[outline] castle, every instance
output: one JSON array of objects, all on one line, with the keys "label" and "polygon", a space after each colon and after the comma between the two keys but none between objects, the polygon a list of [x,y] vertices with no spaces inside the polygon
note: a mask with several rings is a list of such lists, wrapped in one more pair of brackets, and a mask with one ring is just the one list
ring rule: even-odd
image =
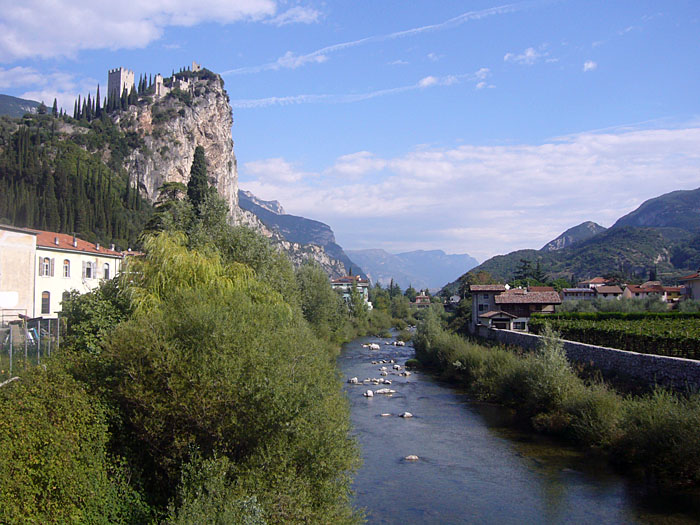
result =
[{"label": "castle", "polygon": [[[134,89],[135,81],[135,76],[133,71],[120,67],[108,71],[108,93],[120,97],[126,87],[128,94]],[[181,91],[191,91],[192,85],[188,79],[174,78],[170,86],[166,86],[162,76],[159,72],[155,77],[153,86],[155,98],[158,99],[164,97],[173,89],[177,89]],[[201,71],[201,65],[193,61],[191,68],[191,72],[195,73]]]},{"label": "castle", "polygon": [[125,88],[129,94],[134,88],[135,78],[134,71],[119,67],[108,71],[108,94],[120,98]]}]

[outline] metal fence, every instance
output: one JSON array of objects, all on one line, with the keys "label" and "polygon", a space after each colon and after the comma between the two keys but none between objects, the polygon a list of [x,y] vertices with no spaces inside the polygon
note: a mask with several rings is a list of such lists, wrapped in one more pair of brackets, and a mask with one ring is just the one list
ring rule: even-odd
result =
[{"label": "metal fence", "polygon": [[62,329],[62,319],[29,319],[22,315],[16,315],[14,319],[3,317],[0,321],[0,380],[5,380],[18,375],[30,367],[38,365],[55,353],[59,351]]}]

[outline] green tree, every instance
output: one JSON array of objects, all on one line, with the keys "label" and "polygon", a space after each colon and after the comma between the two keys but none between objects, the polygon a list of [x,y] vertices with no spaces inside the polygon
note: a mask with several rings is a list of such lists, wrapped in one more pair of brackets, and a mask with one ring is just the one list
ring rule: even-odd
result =
[{"label": "green tree", "polygon": [[207,174],[207,170],[205,152],[203,146],[197,146],[194,151],[194,155],[187,187],[187,196],[194,207],[198,212],[203,202],[210,192]]}]

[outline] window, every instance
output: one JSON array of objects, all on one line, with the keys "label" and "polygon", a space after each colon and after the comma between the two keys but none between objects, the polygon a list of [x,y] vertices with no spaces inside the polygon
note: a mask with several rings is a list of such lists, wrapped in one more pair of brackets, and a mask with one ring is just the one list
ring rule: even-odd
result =
[{"label": "window", "polygon": [[94,266],[94,262],[83,262],[83,278],[86,279],[90,279],[95,278]]},{"label": "window", "polygon": [[103,278],[106,280],[110,279],[110,268],[108,263],[104,263],[103,268]]},{"label": "window", "polygon": [[489,296],[488,294],[482,294],[482,298],[488,300]]},{"label": "window", "polygon": [[39,276],[54,276],[54,260],[47,257],[39,258]]},{"label": "window", "polygon": [[481,312],[487,309],[488,305],[483,304],[479,304],[478,307],[478,311]]},{"label": "window", "polygon": [[50,312],[50,293],[47,291],[43,291],[41,297],[41,314],[49,314]]},{"label": "window", "polygon": [[65,278],[69,278],[70,276],[70,261],[66,258],[63,262],[63,277]]},{"label": "window", "polygon": [[525,330],[526,328],[526,323],[522,321],[518,321],[513,323],[513,329],[516,330]]}]

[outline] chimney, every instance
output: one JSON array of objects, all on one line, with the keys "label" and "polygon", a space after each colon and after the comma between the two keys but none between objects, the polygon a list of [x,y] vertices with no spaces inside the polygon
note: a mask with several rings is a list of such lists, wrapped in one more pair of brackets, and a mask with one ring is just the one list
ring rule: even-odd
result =
[{"label": "chimney", "polygon": [[77,238],[74,234],[73,237],[73,247],[77,247]]},{"label": "chimney", "polygon": [[112,243],[110,246],[110,250],[113,251],[115,251],[115,244]]},{"label": "chimney", "polygon": [[56,236],[54,239],[54,242],[57,247],[59,244],[59,237]]},{"label": "chimney", "polygon": [[98,250],[99,252],[100,248],[100,243],[96,243],[95,246],[97,251]]}]

